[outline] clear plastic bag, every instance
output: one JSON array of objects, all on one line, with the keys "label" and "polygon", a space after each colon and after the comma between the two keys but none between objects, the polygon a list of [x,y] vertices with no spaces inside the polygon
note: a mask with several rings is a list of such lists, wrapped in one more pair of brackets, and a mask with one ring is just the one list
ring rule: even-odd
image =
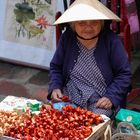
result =
[{"label": "clear plastic bag", "polygon": [[62,107],[68,105],[70,105],[74,107],[78,107],[74,104],[69,102],[56,102],[58,103],[53,103],[53,106],[54,108],[59,110],[62,111]]}]

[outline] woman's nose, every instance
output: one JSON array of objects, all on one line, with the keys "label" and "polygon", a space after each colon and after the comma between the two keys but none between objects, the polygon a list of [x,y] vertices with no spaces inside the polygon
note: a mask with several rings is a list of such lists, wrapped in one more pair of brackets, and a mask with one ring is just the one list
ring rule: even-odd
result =
[{"label": "woman's nose", "polygon": [[85,29],[92,29],[93,27],[93,25],[91,24],[85,24]]}]

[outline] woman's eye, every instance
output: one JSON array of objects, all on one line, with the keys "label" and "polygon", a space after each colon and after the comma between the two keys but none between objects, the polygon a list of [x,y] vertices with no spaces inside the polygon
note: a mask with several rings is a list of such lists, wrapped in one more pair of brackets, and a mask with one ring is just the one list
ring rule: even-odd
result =
[{"label": "woman's eye", "polygon": [[80,26],[86,25],[83,23],[79,23]]},{"label": "woman's eye", "polygon": [[99,21],[92,21],[88,23],[86,22],[78,22],[76,23],[80,26],[97,26],[99,23]]},{"label": "woman's eye", "polygon": [[99,21],[95,21],[91,23],[94,25],[96,25],[100,23]]}]

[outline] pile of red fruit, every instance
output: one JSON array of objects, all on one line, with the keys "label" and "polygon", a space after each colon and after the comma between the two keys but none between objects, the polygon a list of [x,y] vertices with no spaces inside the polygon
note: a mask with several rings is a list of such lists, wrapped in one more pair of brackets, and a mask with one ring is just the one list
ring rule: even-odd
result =
[{"label": "pile of red fruit", "polygon": [[44,106],[41,107],[39,115],[35,115],[30,117],[28,117],[24,123],[17,124],[19,125],[14,124],[6,131],[4,135],[22,140],[82,140],[92,134],[92,125],[101,123],[103,120],[101,116],[90,111],[85,110],[80,108],[80,107],[75,108],[69,105],[68,105],[64,107],[62,112],[58,110],[54,109],[48,109]]}]

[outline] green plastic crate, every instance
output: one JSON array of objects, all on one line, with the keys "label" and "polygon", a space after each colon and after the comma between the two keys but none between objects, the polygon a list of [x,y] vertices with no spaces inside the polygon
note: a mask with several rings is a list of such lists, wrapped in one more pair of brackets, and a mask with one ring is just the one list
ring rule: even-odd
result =
[{"label": "green plastic crate", "polygon": [[135,126],[137,130],[140,130],[140,113],[132,110],[124,109],[120,109],[120,110],[115,117],[115,118],[117,122],[118,123],[123,122],[127,122],[131,123]]}]

